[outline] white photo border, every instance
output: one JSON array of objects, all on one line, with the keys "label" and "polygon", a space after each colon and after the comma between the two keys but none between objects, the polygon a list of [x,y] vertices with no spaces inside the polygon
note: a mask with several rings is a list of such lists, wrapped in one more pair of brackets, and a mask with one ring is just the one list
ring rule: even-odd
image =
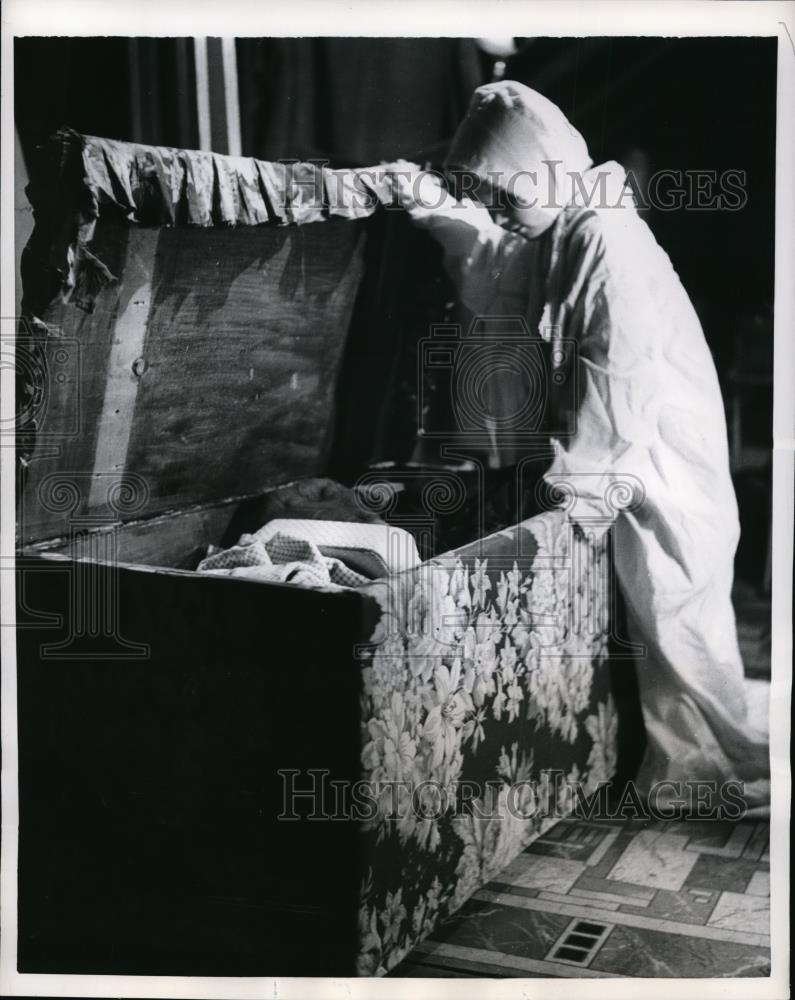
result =
[{"label": "white photo border", "polygon": [[[712,979],[613,979],[411,980],[411,994],[417,998],[440,997],[453,992],[459,1000],[488,997],[554,997],[603,998],[669,997],[674,989],[679,1000],[718,998],[782,998],[788,996],[789,944],[789,828],[791,784],[789,762],[792,638],[793,494],[795,474],[795,192],[795,3],[710,0],[491,0],[401,0],[297,0],[269,6],[250,0],[116,0],[7,0],[2,6],[2,231],[0,323],[14,323],[14,190],[13,39],[21,35],[229,36],[242,37],[273,36],[486,36],[501,32],[519,36],[772,36],[778,38],[776,181],[774,394],[771,737],[772,795],[770,843],[772,879],[771,897],[772,969],[770,978]],[[302,979],[21,974],[16,971],[17,817],[16,647],[14,629],[14,448],[2,447],[0,589],[2,672],[2,851],[0,863],[0,996],[247,998],[262,997],[337,999],[405,996],[405,979]],[[3,368],[0,417],[13,420],[14,394],[12,368]]]}]

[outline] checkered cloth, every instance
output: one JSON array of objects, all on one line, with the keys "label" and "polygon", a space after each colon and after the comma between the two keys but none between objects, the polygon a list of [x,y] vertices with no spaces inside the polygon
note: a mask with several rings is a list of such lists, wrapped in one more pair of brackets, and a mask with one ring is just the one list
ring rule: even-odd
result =
[{"label": "checkered cloth", "polygon": [[322,586],[355,587],[367,582],[366,577],[349,569],[340,559],[324,557],[316,545],[309,541],[278,533],[265,540],[249,534],[243,534],[237,544],[231,548],[209,554],[197,567],[198,571],[236,577],[242,577],[275,582],[285,582],[305,586]]},{"label": "checkered cloth", "polygon": [[286,535],[315,544],[324,557],[340,559],[349,569],[363,574],[369,579],[382,578],[419,565],[421,561],[413,534],[393,524],[295,518],[277,518],[271,520],[256,532],[255,537],[263,542],[278,534]]}]

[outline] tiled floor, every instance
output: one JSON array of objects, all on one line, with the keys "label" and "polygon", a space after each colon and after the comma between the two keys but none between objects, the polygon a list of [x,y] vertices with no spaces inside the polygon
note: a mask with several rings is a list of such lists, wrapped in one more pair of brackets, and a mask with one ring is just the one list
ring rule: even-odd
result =
[{"label": "tiled floor", "polygon": [[391,974],[408,977],[727,977],[769,975],[769,885],[768,826],[766,822],[662,822],[562,820],[532,844],[494,881],[485,886],[442,928],[410,954]]}]

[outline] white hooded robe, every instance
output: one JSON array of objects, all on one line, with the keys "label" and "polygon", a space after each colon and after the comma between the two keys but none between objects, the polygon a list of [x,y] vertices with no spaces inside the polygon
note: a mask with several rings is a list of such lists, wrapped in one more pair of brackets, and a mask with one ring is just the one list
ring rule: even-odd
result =
[{"label": "white hooded robe", "polygon": [[[612,162],[582,174],[588,192],[602,174],[609,196],[591,207],[575,196],[543,234],[531,239],[498,226],[485,208],[470,200],[455,201],[430,173],[401,188],[401,202],[416,224],[426,229],[442,244],[447,268],[466,307],[478,316],[523,315],[534,336],[571,338],[577,343],[576,373],[580,389],[573,434],[554,441],[555,458],[545,477],[550,484],[571,482],[578,496],[572,518],[598,513],[614,520],[614,566],[627,609],[629,638],[646,649],[636,663],[648,748],[636,783],[648,795],[658,782],[742,781],[747,807],[763,811],[769,802],[766,685],[745,681],[731,600],[734,555],[739,535],[738,513],[730,474],[724,409],[715,368],[697,316],[667,256],[636,211],[621,166]],[[632,504],[616,513],[614,487],[623,480],[640,485]],[[677,787],[665,786],[656,800],[678,799]],[[505,464],[517,459],[512,445]]]}]

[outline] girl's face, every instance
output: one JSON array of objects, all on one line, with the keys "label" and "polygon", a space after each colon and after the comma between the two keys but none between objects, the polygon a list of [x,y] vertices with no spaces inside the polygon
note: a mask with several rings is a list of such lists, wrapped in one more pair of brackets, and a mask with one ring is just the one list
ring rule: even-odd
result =
[{"label": "girl's face", "polygon": [[554,179],[549,171],[529,171],[509,178],[490,176],[478,178],[472,193],[476,200],[486,207],[497,224],[509,231],[518,233],[530,239],[537,237],[552,225],[559,213],[562,206],[556,206],[554,194],[555,188]]}]

